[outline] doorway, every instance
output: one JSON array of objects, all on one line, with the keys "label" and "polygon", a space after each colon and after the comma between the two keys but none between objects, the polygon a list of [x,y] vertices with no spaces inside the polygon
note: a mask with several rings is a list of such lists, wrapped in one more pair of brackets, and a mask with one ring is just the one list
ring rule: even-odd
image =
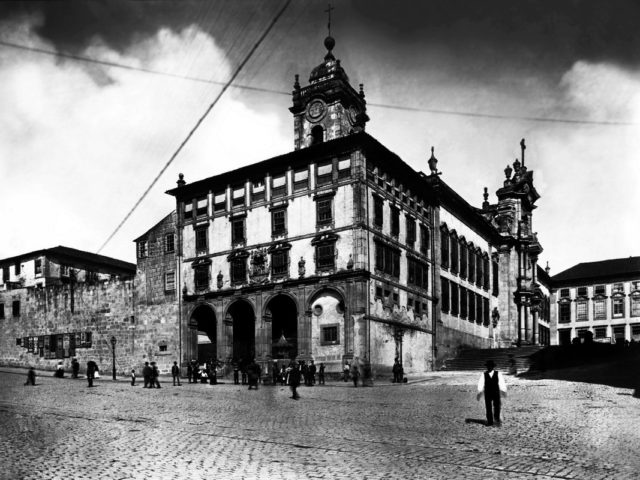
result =
[{"label": "doorway", "polygon": [[267,308],[271,315],[272,329],[272,348],[271,355],[273,359],[292,359],[296,357],[298,353],[298,314],[296,302],[287,295],[278,295],[269,302]]},{"label": "doorway", "polygon": [[238,300],[229,307],[228,314],[232,317],[233,333],[233,358],[238,361],[249,361],[255,357],[255,315],[252,306],[247,302],[243,300]]}]

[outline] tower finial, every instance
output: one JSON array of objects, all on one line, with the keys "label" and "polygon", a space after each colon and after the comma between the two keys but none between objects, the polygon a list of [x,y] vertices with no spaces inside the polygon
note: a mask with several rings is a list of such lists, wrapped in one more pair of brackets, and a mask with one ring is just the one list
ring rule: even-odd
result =
[{"label": "tower finial", "polygon": [[523,138],[520,143],[521,149],[521,161],[523,167],[525,164],[525,151],[526,147],[525,143],[525,139]]},{"label": "tower finial", "polygon": [[328,30],[328,36],[331,37],[331,11],[334,10],[334,7],[332,7],[331,3],[328,3],[328,7],[326,11],[325,9],[325,12],[328,13],[328,22],[327,26]]}]

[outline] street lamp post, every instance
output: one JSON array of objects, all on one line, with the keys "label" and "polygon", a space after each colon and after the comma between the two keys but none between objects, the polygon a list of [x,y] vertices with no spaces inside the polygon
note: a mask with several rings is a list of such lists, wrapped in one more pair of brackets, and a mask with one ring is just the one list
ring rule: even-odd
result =
[{"label": "street lamp post", "polygon": [[113,378],[114,382],[116,379],[116,370],[115,353],[115,349],[117,341],[115,336],[112,336],[111,338],[112,352],[112,356],[113,366],[112,370]]}]

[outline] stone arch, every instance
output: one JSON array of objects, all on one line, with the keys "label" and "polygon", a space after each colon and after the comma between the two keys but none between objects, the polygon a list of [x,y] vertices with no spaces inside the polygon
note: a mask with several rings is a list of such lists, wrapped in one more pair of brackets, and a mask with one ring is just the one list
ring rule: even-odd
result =
[{"label": "stone arch", "polygon": [[265,301],[264,314],[264,318],[271,323],[271,349],[270,354],[273,359],[288,359],[297,357],[299,346],[299,334],[298,327],[299,307],[295,296],[282,292],[271,296]]},{"label": "stone arch", "polygon": [[231,352],[233,359],[247,361],[255,357],[255,306],[253,302],[246,298],[241,298],[230,303],[226,310],[225,317],[225,323],[231,326],[228,332],[231,338],[227,339],[228,344],[232,346]]},{"label": "stone arch", "polygon": [[311,130],[311,144],[314,145],[319,144],[324,142],[324,130],[323,126],[319,125],[315,125]]},{"label": "stone arch", "polygon": [[193,306],[188,316],[191,333],[191,347],[192,357],[202,363],[211,357],[217,358],[217,319],[214,307],[206,302],[202,302]]}]

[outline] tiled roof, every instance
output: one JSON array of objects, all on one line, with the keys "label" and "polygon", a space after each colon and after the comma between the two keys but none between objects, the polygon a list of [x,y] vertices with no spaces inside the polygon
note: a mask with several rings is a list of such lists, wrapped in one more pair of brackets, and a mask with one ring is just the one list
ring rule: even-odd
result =
[{"label": "tiled roof", "polygon": [[640,257],[628,257],[626,258],[614,259],[592,262],[588,262],[580,263],[552,277],[553,284],[557,284],[568,285],[572,283],[577,283],[601,279],[603,280],[617,278],[623,279],[637,276],[640,280]]}]

